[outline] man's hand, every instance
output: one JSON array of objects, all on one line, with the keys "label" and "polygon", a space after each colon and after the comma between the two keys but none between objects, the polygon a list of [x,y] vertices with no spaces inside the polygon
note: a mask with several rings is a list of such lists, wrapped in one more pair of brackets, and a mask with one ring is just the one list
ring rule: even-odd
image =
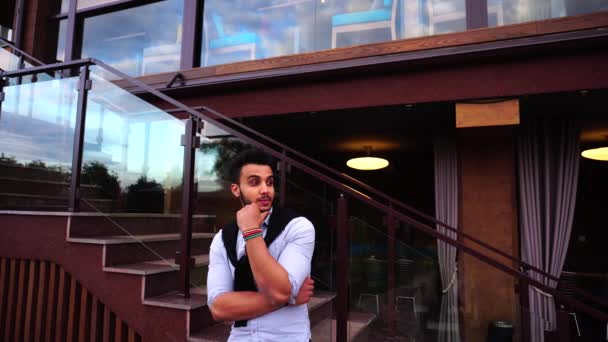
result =
[{"label": "man's hand", "polygon": [[269,211],[261,212],[256,204],[247,204],[237,212],[236,217],[237,224],[241,232],[254,228],[260,228],[262,224],[270,212]]},{"label": "man's hand", "polygon": [[314,292],[314,281],[310,276],[305,279],[305,280],[300,289],[295,299],[295,303],[292,305],[300,305],[308,303]]}]

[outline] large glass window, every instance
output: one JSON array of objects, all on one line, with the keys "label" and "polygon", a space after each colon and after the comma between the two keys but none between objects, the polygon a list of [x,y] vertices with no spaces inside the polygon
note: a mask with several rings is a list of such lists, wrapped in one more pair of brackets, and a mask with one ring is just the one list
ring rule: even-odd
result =
[{"label": "large glass window", "polygon": [[605,10],[608,10],[608,0],[511,0],[488,0],[488,23],[490,27],[525,22],[577,15]]},{"label": "large glass window", "polygon": [[179,70],[180,62],[183,9],[183,0],[167,0],[138,7],[84,19],[84,26],[82,50],[82,57],[93,57],[111,65],[132,76],[136,76]]},{"label": "large glass window", "polygon": [[12,31],[10,28],[4,27],[0,25],[0,37],[8,40],[12,40]]},{"label": "large glass window", "polygon": [[345,1],[329,0],[206,0],[203,32],[202,65],[211,65],[264,58],[350,46],[466,30],[466,19],[465,0],[351,0]]},{"label": "large glass window", "polygon": [[58,39],[56,56],[56,60],[59,61],[65,61],[65,51],[66,39],[67,23],[67,19],[66,19],[59,21],[59,28]]},{"label": "large glass window", "polygon": [[[83,9],[91,7],[104,5],[114,3],[112,2],[117,2],[117,0],[77,0],[77,9]],[[61,3],[61,13],[66,13],[69,9],[69,5],[71,0],[62,0]]]}]

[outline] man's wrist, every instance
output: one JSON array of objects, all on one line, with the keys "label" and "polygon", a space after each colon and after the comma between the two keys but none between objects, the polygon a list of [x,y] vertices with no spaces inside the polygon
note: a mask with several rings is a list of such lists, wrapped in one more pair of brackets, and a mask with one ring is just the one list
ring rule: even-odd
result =
[{"label": "man's wrist", "polygon": [[242,232],[243,237],[245,241],[248,241],[255,238],[263,236],[262,229],[258,228],[252,228]]}]

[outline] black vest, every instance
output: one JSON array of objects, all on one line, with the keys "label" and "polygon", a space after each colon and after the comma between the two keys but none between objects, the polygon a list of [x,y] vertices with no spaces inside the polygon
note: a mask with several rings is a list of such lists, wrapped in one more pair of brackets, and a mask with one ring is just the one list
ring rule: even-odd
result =
[{"label": "black vest", "polygon": [[[240,231],[235,221],[222,228],[222,238],[229,260],[235,269],[234,276],[234,291],[258,291],[248,258],[246,254],[241,258],[237,260],[237,239]],[[264,240],[267,246],[270,246],[275,239],[280,235],[290,221],[299,216],[296,213],[289,209],[274,207],[271,214],[268,227]],[[234,327],[243,327],[247,325],[247,320],[236,321]]]}]

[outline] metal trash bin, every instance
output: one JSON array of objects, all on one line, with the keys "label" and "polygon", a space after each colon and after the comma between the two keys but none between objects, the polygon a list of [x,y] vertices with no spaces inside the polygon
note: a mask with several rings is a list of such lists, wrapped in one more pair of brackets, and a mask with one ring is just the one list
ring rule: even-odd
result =
[{"label": "metal trash bin", "polygon": [[512,342],[513,328],[512,324],[508,322],[504,321],[494,321],[489,324],[487,342]]}]

